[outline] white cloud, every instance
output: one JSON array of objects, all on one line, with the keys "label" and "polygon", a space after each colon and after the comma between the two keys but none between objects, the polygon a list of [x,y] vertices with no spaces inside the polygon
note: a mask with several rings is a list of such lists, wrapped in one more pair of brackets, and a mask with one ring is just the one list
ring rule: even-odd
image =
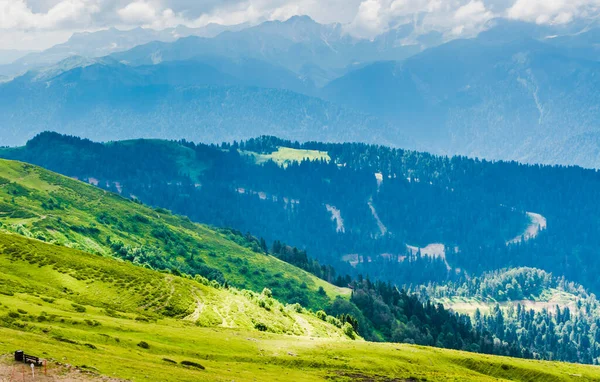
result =
[{"label": "white cloud", "polygon": [[36,31],[46,31],[49,36],[63,35],[77,31],[96,30],[113,26],[124,28],[142,26],[160,29],[181,24],[197,28],[210,23],[233,24],[249,22],[256,23],[267,20],[284,20],[294,15],[308,15],[322,23],[341,22],[347,33],[361,37],[371,38],[401,24],[412,23],[417,34],[437,30],[450,37],[474,35],[493,17],[504,17],[542,24],[564,24],[582,18],[596,17],[600,11],[600,0],[0,0],[0,33],[5,36],[16,33],[38,35]]},{"label": "white cloud", "polygon": [[532,22],[539,24],[564,24],[570,22],[576,18],[580,18],[595,17],[600,9],[600,0],[516,0],[513,6],[508,10],[507,15],[509,18]]},{"label": "white cloud", "polygon": [[152,23],[155,19],[157,15],[156,9],[151,5],[143,1],[137,1],[129,4],[123,8],[119,9],[117,13],[122,20],[126,23],[131,24],[141,23],[142,24]]},{"label": "white cloud", "polygon": [[352,34],[359,37],[372,37],[384,31],[388,25],[387,15],[384,13],[388,10],[384,9],[382,15],[382,9],[384,6],[380,0],[365,0],[361,2],[355,18],[350,24],[346,26],[346,30]]},{"label": "white cloud", "polygon": [[364,0],[361,4],[353,21],[346,26],[347,33],[364,37],[373,37],[400,24],[412,23],[417,32],[425,32],[436,30],[454,35],[477,32],[488,20],[495,17],[495,13],[489,10],[482,0]]},{"label": "white cloud", "polygon": [[73,26],[86,26],[91,20],[92,15],[100,10],[95,0],[63,0],[57,3],[45,13],[35,13],[24,0],[0,0],[0,29],[16,29],[20,30],[33,29],[56,29]]},{"label": "white cloud", "polygon": [[458,8],[454,14],[454,19],[458,25],[453,26],[451,32],[454,35],[459,35],[475,33],[479,31],[479,30],[486,22],[495,17],[495,16],[492,12],[488,10],[483,2],[478,0],[474,0]]}]

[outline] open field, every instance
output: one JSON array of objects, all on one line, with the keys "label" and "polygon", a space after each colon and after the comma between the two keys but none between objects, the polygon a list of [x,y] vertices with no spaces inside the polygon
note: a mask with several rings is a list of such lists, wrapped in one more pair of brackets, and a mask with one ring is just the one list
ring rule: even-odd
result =
[{"label": "open field", "polygon": [[528,310],[531,309],[537,312],[544,310],[554,312],[558,305],[561,309],[567,307],[575,311],[576,309],[577,301],[581,299],[577,296],[570,293],[553,288],[554,289],[545,290],[540,297],[520,300],[498,302],[492,299],[486,299],[463,297],[458,296],[449,298],[442,298],[436,299],[436,302],[443,304],[445,307],[464,314],[473,315],[478,308],[483,315],[489,313],[495,305],[499,305],[501,309],[506,309],[510,307],[515,307],[519,304]]},{"label": "open field", "polygon": [[279,147],[278,150],[270,154],[261,154],[249,151],[243,151],[242,154],[252,156],[257,164],[261,164],[266,162],[272,160],[279,165],[285,167],[294,162],[300,162],[304,160],[308,160],[312,161],[317,160],[323,160],[330,161],[330,157],[327,152],[315,150],[296,149],[285,147]]},{"label": "open field", "polygon": [[[171,321],[159,324],[133,323],[116,320],[112,325],[104,325],[92,333],[78,328],[66,328],[61,331],[75,341],[92,341],[96,349],[80,344],[70,344],[54,339],[49,335],[5,328],[0,328],[0,352],[7,353],[20,348],[103,375],[137,381],[145,380],[158,381],[326,381],[462,381],[600,381],[600,368],[591,366],[523,360],[399,344],[382,344],[287,336],[228,329],[173,325]],[[182,360],[202,365],[203,369],[181,365]],[[146,350],[135,345],[145,339],[150,347]]]}]

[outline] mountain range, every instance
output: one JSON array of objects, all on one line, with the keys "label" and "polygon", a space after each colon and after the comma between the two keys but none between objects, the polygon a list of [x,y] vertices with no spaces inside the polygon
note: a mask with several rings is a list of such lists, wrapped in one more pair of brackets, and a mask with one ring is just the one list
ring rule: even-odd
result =
[{"label": "mountain range", "polygon": [[190,28],[182,26],[160,30],[156,30],[145,28],[137,28],[129,30],[121,30],[114,28],[92,32],[86,32],[76,33],[67,41],[40,52],[30,52],[22,51],[14,52],[8,51],[4,52],[0,51],[0,56],[5,58],[0,62],[0,75],[15,77],[31,70],[35,70],[46,66],[53,65],[72,56],[81,56],[89,58],[102,57],[117,52],[128,50],[136,46],[156,41],[172,42],[182,37],[192,36],[213,37],[226,30],[239,30],[245,28],[246,24],[227,26],[215,24],[209,24],[201,28]]}]

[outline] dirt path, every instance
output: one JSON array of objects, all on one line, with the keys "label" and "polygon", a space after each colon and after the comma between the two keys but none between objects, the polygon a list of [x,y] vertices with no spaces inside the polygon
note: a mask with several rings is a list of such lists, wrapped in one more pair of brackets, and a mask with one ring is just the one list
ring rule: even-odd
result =
[{"label": "dirt path", "polygon": [[196,303],[196,307],[193,313],[183,319],[195,322],[199,319],[201,314],[204,309],[205,305],[197,295],[196,293],[194,297]]},{"label": "dirt path", "polygon": [[65,365],[60,365],[55,363],[49,362],[47,368],[47,374],[44,374],[44,369],[39,367],[35,369],[35,380],[32,374],[30,367],[21,363],[15,363],[12,356],[0,356],[0,382],[28,382],[32,381],[41,382],[53,382],[57,381],[64,382],[78,382],[91,381],[118,382],[123,381],[116,379],[97,375],[90,371]]},{"label": "dirt path", "polygon": [[308,322],[308,321],[299,315],[295,315],[295,320],[298,325],[304,330],[305,334],[305,335],[310,337],[313,336],[313,328]]}]

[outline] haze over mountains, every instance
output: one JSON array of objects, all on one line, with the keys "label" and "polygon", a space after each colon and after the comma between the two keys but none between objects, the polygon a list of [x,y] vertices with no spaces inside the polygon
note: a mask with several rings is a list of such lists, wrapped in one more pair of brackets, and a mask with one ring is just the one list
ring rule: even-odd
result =
[{"label": "haze over mountains", "polygon": [[35,68],[11,81],[0,84],[2,144],[19,145],[45,129],[101,140],[150,137],[211,142],[246,139],[266,133],[293,140],[352,141],[375,143],[448,155],[454,154],[546,164],[572,164],[597,168],[600,164],[598,95],[598,47],[600,31],[593,25],[542,26],[521,22],[494,19],[477,38],[452,40],[438,32],[420,36],[410,24],[397,27],[371,40],[349,36],[340,24],[320,24],[305,16],[296,16],[284,22],[272,21],[253,26],[221,27],[213,24],[199,30],[181,27],[158,31],[139,28],[124,32],[115,29],[73,36],[70,41],[39,53],[30,54],[0,68],[0,74],[11,76]]}]

